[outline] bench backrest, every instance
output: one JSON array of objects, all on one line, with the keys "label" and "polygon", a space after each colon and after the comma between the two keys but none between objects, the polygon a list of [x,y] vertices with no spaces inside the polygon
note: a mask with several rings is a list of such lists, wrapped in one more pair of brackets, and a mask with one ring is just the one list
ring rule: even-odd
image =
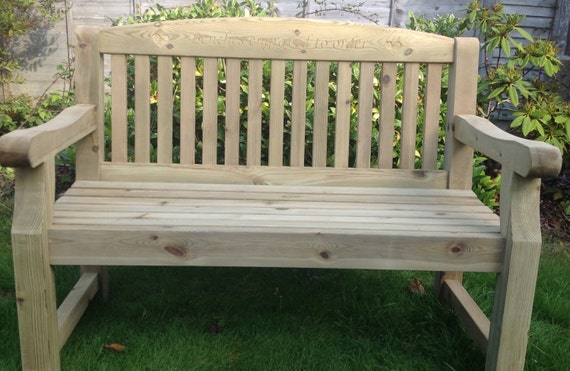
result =
[{"label": "bench backrest", "polygon": [[[234,181],[245,177],[258,183],[317,182],[339,184],[339,179],[353,176],[351,182],[358,182],[360,169],[382,169],[376,172],[416,180],[430,187],[468,187],[470,172],[464,168],[469,154],[459,160],[458,175],[448,175],[453,161],[448,159],[445,171],[438,171],[438,138],[448,115],[448,125],[455,114],[474,113],[477,77],[478,41],[470,38],[450,38],[408,30],[355,23],[277,18],[219,18],[145,24],[99,29],[87,27],[78,29],[77,76],[78,103],[97,103],[102,108],[104,99],[110,99],[111,112],[100,112],[101,127],[97,134],[99,167],[93,168],[95,161],[84,160],[90,170],[79,170],[79,176],[118,178],[125,175],[125,163],[139,164],[138,177],[151,180],[157,176],[156,165],[151,174],[143,164],[166,164],[163,174],[183,174],[176,167],[185,169],[187,178],[195,180],[204,174],[204,181]],[[103,85],[103,59],[110,54],[110,90]],[[446,150],[452,158],[463,149],[449,134]],[[440,112],[442,82],[449,85],[447,112]],[[442,81],[443,70],[450,67],[449,81]],[[112,123],[107,129],[103,125],[103,115]],[[131,166],[127,179],[136,173]],[[229,180],[228,168],[236,179]],[[177,179],[185,180],[184,175],[173,175]]]}]

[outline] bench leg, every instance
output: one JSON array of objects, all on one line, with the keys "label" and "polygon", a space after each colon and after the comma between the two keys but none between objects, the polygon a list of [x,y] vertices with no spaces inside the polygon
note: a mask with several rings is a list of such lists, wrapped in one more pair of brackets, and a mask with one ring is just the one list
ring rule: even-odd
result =
[{"label": "bench leg", "polygon": [[523,370],[526,356],[536,280],[540,255],[540,244],[533,245],[522,243],[517,243],[512,245],[512,250],[524,250],[515,258],[511,257],[510,271],[498,274],[494,305],[491,320],[490,334],[487,357],[487,370]]},{"label": "bench leg", "polygon": [[434,291],[435,296],[441,301],[445,301],[446,297],[443,288],[444,281],[449,280],[457,281],[458,283],[462,283],[463,277],[463,272],[436,272],[433,285]]},{"label": "bench leg", "polygon": [[51,221],[51,206],[53,202],[53,163],[39,165],[36,169],[23,168],[16,170],[16,187],[14,219],[12,229],[13,256],[22,365],[23,370],[59,370],[60,366],[58,339],[58,329],[54,274],[49,262],[47,230]]},{"label": "bench leg", "polygon": [[108,277],[107,267],[103,266],[80,266],[80,274],[87,273],[96,273],[98,276],[98,285],[99,289],[98,292],[103,300],[108,300],[109,296],[109,292]]},{"label": "bench leg", "polygon": [[486,370],[523,370],[525,361],[535,289],[542,243],[541,239],[539,217],[539,199],[540,179],[526,179],[510,173],[508,178],[503,178],[503,186],[510,188],[505,190],[505,198],[501,193],[501,223],[505,228],[503,232],[507,239],[504,269],[498,275],[491,323],[486,365]]}]

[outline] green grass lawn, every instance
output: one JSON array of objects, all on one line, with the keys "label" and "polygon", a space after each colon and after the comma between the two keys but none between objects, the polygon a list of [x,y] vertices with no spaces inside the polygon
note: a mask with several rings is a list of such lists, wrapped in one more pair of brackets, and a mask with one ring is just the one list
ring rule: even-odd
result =
[{"label": "green grass lawn", "polygon": [[[447,307],[440,304],[431,294],[432,274],[420,272],[284,269],[123,267],[110,269],[110,301],[95,299],[61,353],[63,370],[261,370],[480,370],[484,368],[484,359]],[[541,266],[527,357],[527,370],[565,370],[570,364],[570,258],[567,245],[556,243],[547,243]],[[18,370],[20,365],[9,232],[9,209],[3,206],[0,210],[0,370]],[[470,291],[488,312],[493,294],[493,274],[467,274],[465,281]],[[60,297],[75,281],[77,268],[57,268]],[[407,285],[416,276],[425,284],[427,295],[421,296],[411,293]],[[127,348],[121,352],[104,349],[104,344],[120,343]]]}]

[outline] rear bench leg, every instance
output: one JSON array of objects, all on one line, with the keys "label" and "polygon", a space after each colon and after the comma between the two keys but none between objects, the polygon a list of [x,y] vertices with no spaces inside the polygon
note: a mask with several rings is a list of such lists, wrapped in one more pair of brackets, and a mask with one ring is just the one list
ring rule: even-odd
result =
[{"label": "rear bench leg", "polygon": [[446,296],[443,287],[444,281],[449,280],[454,280],[458,282],[458,283],[462,283],[463,277],[463,272],[436,272],[434,280],[434,292],[436,296],[439,300],[446,301]]},{"label": "rear bench leg", "polygon": [[98,285],[99,289],[98,291],[101,296],[102,300],[108,300],[109,296],[108,274],[107,267],[103,266],[80,266],[80,272],[82,276],[85,273],[96,273],[98,276]]}]

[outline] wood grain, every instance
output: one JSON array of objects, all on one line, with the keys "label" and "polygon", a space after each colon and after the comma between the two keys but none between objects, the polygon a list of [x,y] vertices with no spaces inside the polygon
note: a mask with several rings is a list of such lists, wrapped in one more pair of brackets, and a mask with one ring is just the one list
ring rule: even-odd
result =
[{"label": "wood grain", "polygon": [[394,169],[358,169],[354,168],[342,169],[299,167],[282,167],[262,166],[258,167],[219,165],[197,165],[193,166],[171,165],[117,164],[105,163],[101,165],[102,179],[112,181],[133,181],[150,182],[158,180],[165,182],[196,183],[256,184],[307,185],[347,185],[367,187],[436,188],[445,188],[448,180],[447,172],[443,171],[404,170]]},{"label": "wood grain", "polygon": [[273,59],[278,55],[279,59],[300,60],[375,61],[382,60],[394,62],[452,62],[453,56],[454,40],[443,36],[402,29],[382,27],[360,23],[340,22],[324,22],[319,20],[244,17],[240,18],[202,19],[134,25],[102,29],[100,36],[100,50],[104,53],[116,53],[187,56]]},{"label": "wood grain", "polygon": [[150,73],[150,60],[149,56],[140,56],[135,56],[135,145],[135,162],[150,163]]},{"label": "wood grain", "polygon": [[112,131],[111,140],[111,150],[112,160],[116,162],[126,162],[127,160],[127,100],[127,61],[125,55],[113,55],[111,58],[111,69],[115,72],[112,74],[111,91],[112,102],[111,105],[111,127]]},{"label": "wood grain", "polygon": [[520,175],[524,177],[553,177],[559,174],[562,164],[562,157],[559,150],[543,142],[524,139],[505,132],[489,121],[483,118],[472,115],[457,115],[455,119],[455,135],[458,140],[472,147],[507,167],[511,168]]},{"label": "wood grain", "polygon": [[11,167],[36,167],[53,158],[57,153],[80,140],[96,130],[97,126],[95,105],[82,104],[69,107],[51,120],[40,126],[22,130],[17,130],[5,135],[0,138],[0,165]]},{"label": "wood grain", "polygon": [[[50,231],[53,264],[69,264],[76,259],[98,264],[232,265],[373,268],[423,269],[434,270],[458,266],[477,271],[497,271],[502,264],[503,243],[497,218],[469,192],[462,191],[345,187],[278,186],[196,185],[152,183],[82,182],[77,184],[57,203],[53,226]],[[113,203],[107,211],[100,210],[101,203]]]}]

